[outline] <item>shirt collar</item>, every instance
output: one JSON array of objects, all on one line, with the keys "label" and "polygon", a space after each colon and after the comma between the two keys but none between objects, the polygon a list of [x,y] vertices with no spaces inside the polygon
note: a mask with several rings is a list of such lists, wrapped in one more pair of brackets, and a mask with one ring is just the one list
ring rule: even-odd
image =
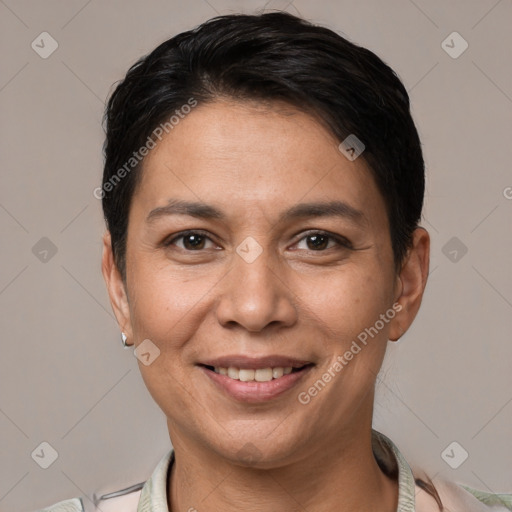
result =
[{"label": "shirt collar", "polygon": [[397,512],[415,512],[415,480],[411,468],[393,441],[383,434],[373,429],[372,430],[372,449],[377,460],[383,469],[389,474],[397,476],[398,484],[398,501]]},{"label": "shirt collar", "polygon": [[[372,449],[379,464],[386,473],[397,476],[399,492],[397,512],[415,512],[415,480],[410,467],[396,445],[386,436],[372,428]],[[174,462],[174,451],[172,450],[162,458],[149,479],[145,483],[140,496],[137,512],[169,512],[167,504],[167,479],[170,468]]]},{"label": "shirt collar", "polygon": [[139,501],[137,512],[169,512],[167,504],[167,485],[168,473],[174,460],[174,450],[171,450],[161,459],[150,478],[146,482],[142,490]]}]

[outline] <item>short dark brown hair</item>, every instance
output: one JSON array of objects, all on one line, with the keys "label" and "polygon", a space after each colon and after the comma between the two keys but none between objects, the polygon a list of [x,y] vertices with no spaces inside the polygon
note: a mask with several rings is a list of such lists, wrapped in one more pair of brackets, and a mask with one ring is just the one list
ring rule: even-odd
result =
[{"label": "short dark brown hair", "polygon": [[[372,52],[349,41],[328,28],[318,26],[283,11],[253,15],[228,15],[215,17],[192,30],[181,33],[164,42],[133,65],[115,89],[107,104],[104,120],[106,135],[104,147],[105,162],[101,195],[105,220],[111,235],[114,258],[122,276],[126,277],[125,256],[130,203],[141,176],[141,161],[135,160],[133,155],[151,138],[156,128],[194,99],[198,104],[214,101],[221,96],[244,101],[284,101],[300,109],[308,109],[322,119],[340,142],[350,135],[355,135],[365,146],[362,157],[370,169],[387,208],[394,259],[398,271],[412,240],[412,234],[420,221],[424,192],[424,164],[419,137],[411,115],[407,91],[393,70]],[[134,166],[125,166],[130,160]]]}]

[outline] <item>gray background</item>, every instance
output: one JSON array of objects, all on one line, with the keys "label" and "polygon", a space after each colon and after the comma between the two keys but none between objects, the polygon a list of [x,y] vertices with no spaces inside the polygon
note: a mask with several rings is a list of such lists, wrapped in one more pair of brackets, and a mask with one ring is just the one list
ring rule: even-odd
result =
[{"label": "gray background", "polygon": [[[431,274],[419,318],[398,344],[390,343],[378,390],[374,427],[393,438],[411,464],[422,466],[434,480],[442,476],[488,491],[512,491],[512,380],[511,376],[512,336],[512,143],[511,0],[434,1],[274,1],[194,0],[190,1],[0,0],[1,74],[0,78],[2,181],[0,192],[0,303],[1,325],[0,391],[0,511],[26,511],[70,497],[106,493],[146,479],[170,445],[164,417],[144,387],[133,353],[122,349],[100,271],[102,220],[100,203],[92,194],[101,181],[103,131],[100,124],[105,98],[133,61],[170,36],[220,13],[282,8],[330,27],[354,41],[375,51],[397,71],[410,93],[414,115],[424,147],[429,178],[423,224],[432,234]],[[31,455],[45,441],[57,451],[58,457],[48,469],[42,469]],[[58,42],[58,49],[45,60],[30,46],[33,40],[46,52],[52,45],[44,30]],[[463,42],[450,34],[456,30],[470,46],[457,59],[447,54],[461,51]],[[462,464],[464,449],[470,455]]]}]

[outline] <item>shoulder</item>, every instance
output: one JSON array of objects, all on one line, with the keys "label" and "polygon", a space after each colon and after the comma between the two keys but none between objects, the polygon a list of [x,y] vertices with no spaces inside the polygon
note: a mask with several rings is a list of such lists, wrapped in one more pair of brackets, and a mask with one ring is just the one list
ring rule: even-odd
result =
[{"label": "shoulder", "polygon": [[137,512],[138,505],[141,492],[140,485],[129,488],[109,495],[103,496],[96,505],[81,498],[75,498],[59,502],[43,509],[40,509],[36,512],[118,512],[122,510],[124,512]]},{"label": "shoulder", "polygon": [[[446,480],[436,479],[434,486],[438,493],[445,511],[455,512],[459,511],[470,512],[507,512],[512,511],[512,494],[501,494],[491,493],[475,489],[452,481]],[[416,512],[438,512],[439,508],[432,496],[416,484]]]},{"label": "shoulder", "polygon": [[174,450],[172,449],[163,456],[151,475],[147,480],[123,489],[105,494],[94,494],[93,501],[82,498],[75,498],[62,501],[48,507],[42,509],[38,509],[37,512],[135,512],[139,510],[153,510],[153,504],[166,503],[166,485],[168,472],[170,467],[174,462]]},{"label": "shoulder", "polygon": [[75,498],[73,499],[65,500],[57,503],[48,507],[41,509],[37,509],[39,510],[35,512],[82,512],[86,509],[84,509],[82,500],[79,498]]},{"label": "shoulder", "polygon": [[434,497],[436,492],[445,512],[507,512],[512,511],[512,494],[499,494],[482,491],[442,478],[438,478],[432,483],[433,487],[426,482],[428,478],[424,479],[425,472],[422,468],[415,465],[411,468],[395,443],[390,438],[372,428],[372,445],[377,461],[387,475],[398,479],[399,489],[399,512],[439,512],[441,508]]}]

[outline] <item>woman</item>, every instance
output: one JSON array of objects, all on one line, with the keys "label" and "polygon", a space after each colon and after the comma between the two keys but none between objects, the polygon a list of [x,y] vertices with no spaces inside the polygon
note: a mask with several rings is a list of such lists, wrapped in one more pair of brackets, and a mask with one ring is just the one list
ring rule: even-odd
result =
[{"label": "woman", "polygon": [[[427,231],[419,226],[424,192],[424,164],[417,132],[411,117],[407,92],[393,71],[370,51],[354,45],[333,32],[282,12],[254,16],[240,15],[221,16],[167,41],[134,65],[112,95],[107,106],[104,180],[96,193],[102,200],[108,230],[104,236],[103,273],[124,344],[134,348],[146,387],[165,414],[173,450],[166,455],[145,484],[99,500],[97,510],[178,511],[360,511],[399,512],[512,510],[512,496],[487,494],[449,482],[433,482],[414,474],[392,441],[372,428],[374,389],[388,340],[396,341],[409,328],[419,309],[428,276],[430,240]],[[63,502],[46,510],[85,510],[80,498]]]}]

